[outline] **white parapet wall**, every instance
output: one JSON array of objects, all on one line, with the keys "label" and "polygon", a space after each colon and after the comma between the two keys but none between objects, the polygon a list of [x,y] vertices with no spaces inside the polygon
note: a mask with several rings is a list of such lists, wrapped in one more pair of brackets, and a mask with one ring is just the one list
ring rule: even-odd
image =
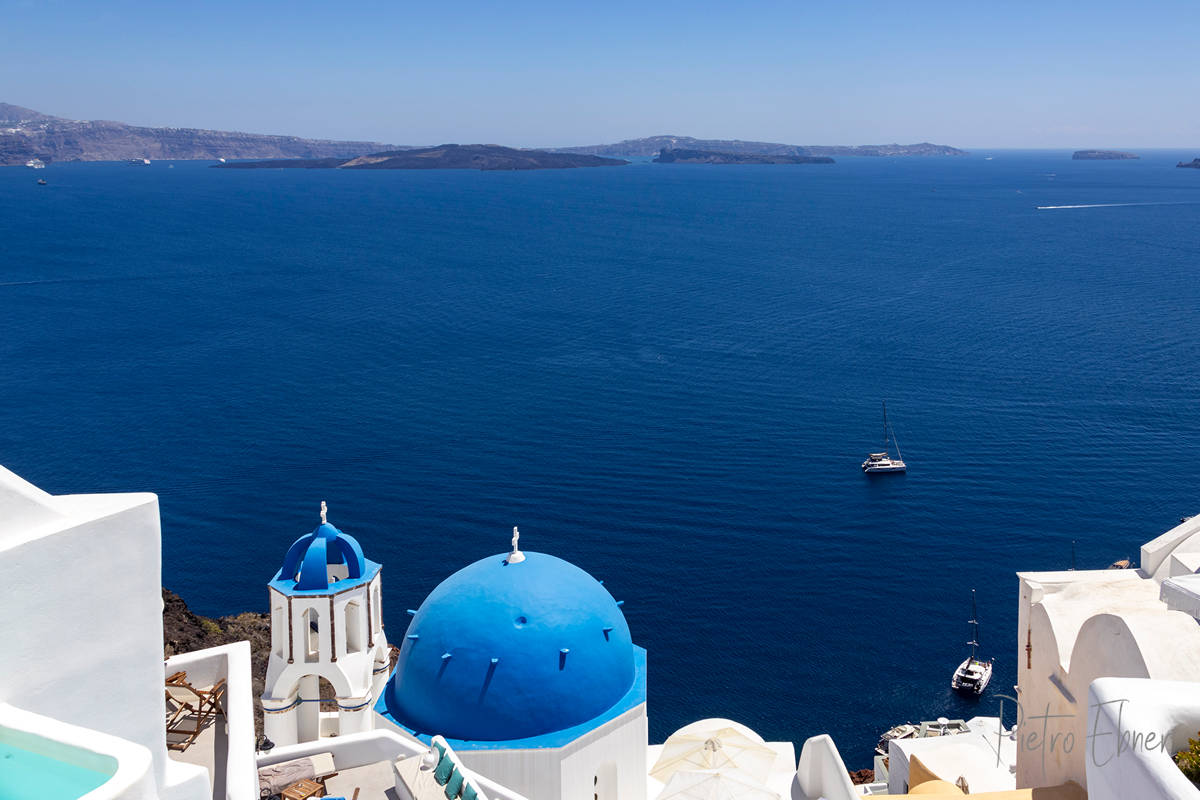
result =
[{"label": "white parapet wall", "polygon": [[1135,798],[1154,798],[1158,800],[1200,800],[1200,790],[1186,778],[1173,761],[1172,753],[1186,747],[1188,738],[1200,737],[1200,683],[1119,678],[1100,678],[1091,685],[1087,699],[1093,715],[1090,725],[1087,758],[1087,788],[1089,800],[1131,800]]},{"label": "white parapet wall", "polygon": [[164,716],[160,522],[157,497],[148,493],[51,496],[0,466],[0,556],[5,568],[4,586],[0,591],[0,641],[4,641],[4,657],[0,659],[0,701],[39,715],[140,745],[150,753],[152,779],[162,800],[205,800],[209,794],[205,770],[167,759]]},{"label": "white parapet wall", "polygon": [[164,677],[184,670],[190,684],[197,687],[212,686],[223,680],[226,684],[221,707],[225,718],[215,721],[214,774],[212,797],[216,800],[256,800],[259,796],[255,750],[255,734],[253,696],[251,680],[251,652],[249,642],[242,641],[226,645],[176,655],[165,662]]},{"label": "white parapet wall", "polygon": [[1175,527],[1143,545],[1140,550],[1140,570],[1142,574],[1161,582],[1164,578],[1196,572],[1195,559],[1200,553],[1200,515],[1184,520]]},{"label": "white parapet wall", "polygon": [[796,786],[792,796],[798,800],[856,800],[859,796],[855,790],[844,762],[831,737],[827,733],[807,739],[802,748],[796,775]]}]

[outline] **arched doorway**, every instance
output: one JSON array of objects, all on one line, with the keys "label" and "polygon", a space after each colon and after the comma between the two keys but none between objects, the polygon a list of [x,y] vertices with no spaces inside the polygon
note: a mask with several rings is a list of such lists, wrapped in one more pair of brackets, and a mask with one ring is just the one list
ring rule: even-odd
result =
[{"label": "arched doorway", "polygon": [[297,742],[313,741],[321,736],[338,735],[338,723],[336,693],[330,681],[317,675],[306,675],[298,680]]}]

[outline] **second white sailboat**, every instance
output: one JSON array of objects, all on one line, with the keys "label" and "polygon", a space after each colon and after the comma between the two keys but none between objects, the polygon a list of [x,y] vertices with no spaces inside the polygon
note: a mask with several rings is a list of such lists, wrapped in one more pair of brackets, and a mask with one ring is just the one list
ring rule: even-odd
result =
[{"label": "second white sailboat", "polygon": [[[906,473],[906,465],[901,456],[899,446],[893,431],[888,424],[886,408],[886,401],[883,401],[883,418],[885,451],[878,453],[870,453],[867,460],[862,463],[861,468],[864,473],[872,474],[887,473]],[[890,457],[889,441],[896,444],[897,455],[894,459]]]}]

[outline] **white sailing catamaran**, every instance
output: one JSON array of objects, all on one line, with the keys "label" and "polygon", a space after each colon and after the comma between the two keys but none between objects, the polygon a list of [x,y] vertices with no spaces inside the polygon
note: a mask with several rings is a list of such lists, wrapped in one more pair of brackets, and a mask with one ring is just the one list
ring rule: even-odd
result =
[{"label": "white sailing catamaran", "polygon": [[972,628],[971,640],[967,643],[971,648],[969,657],[961,663],[955,672],[951,682],[952,688],[958,692],[972,696],[978,696],[982,694],[991,678],[993,666],[993,660],[984,661],[977,658],[976,653],[978,645],[978,624],[976,616],[975,590],[972,588],[972,618],[968,621]]},{"label": "white sailing catamaran", "polygon": [[[906,465],[901,456],[899,446],[893,431],[888,424],[886,410],[886,401],[883,401],[883,418],[885,451],[878,453],[870,453],[867,460],[862,463],[861,468],[864,473],[872,474],[887,473],[906,473]],[[889,441],[896,444],[897,455],[894,460],[890,456]]]}]

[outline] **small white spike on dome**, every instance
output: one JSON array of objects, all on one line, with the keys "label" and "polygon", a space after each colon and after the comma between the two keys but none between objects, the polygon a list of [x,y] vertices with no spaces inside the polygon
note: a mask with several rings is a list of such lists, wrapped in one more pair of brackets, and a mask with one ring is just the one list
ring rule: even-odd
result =
[{"label": "small white spike on dome", "polygon": [[525,560],[525,555],[519,551],[518,543],[519,543],[519,529],[514,525],[513,532],[513,536],[511,542],[511,551],[506,562],[512,564],[519,563]]},{"label": "small white spike on dome", "polygon": [[327,524],[327,506],[326,502],[322,499],[320,506],[320,514],[321,524]]}]

